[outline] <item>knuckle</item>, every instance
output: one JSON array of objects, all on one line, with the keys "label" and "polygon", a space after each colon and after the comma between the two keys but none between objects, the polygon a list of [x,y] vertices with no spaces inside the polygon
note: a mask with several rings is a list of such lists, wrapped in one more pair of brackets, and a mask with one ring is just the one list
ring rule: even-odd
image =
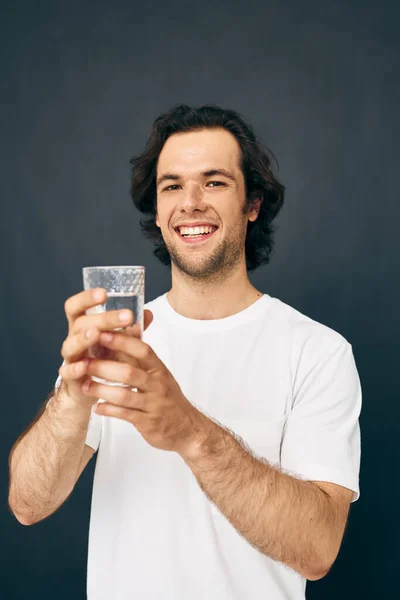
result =
[{"label": "knuckle", "polygon": [[126,364],[125,369],[125,374],[127,379],[129,380],[134,378],[136,373],[136,369],[130,364]]},{"label": "knuckle", "polygon": [[87,347],[92,345],[96,340],[97,334],[97,329],[90,327],[90,337],[87,337],[87,329],[83,328],[79,331],[78,338],[80,340],[80,344],[83,348],[87,348]]},{"label": "knuckle", "polygon": [[64,310],[67,316],[69,314],[70,310],[70,300],[69,298],[65,301],[64,306]]},{"label": "knuckle", "polygon": [[142,355],[144,359],[149,359],[151,355],[151,348],[148,344],[144,343],[143,348]]},{"label": "knuckle", "polygon": [[126,387],[121,389],[123,390],[121,395],[122,397],[121,399],[124,404],[128,404],[131,403],[132,397],[132,393],[130,389]]},{"label": "knuckle", "polygon": [[68,353],[68,337],[63,343],[61,349],[61,356],[66,357]]},{"label": "knuckle", "polygon": [[152,375],[153,380],[155,384],[158,388],[164,387],[167,383],[164,373],[163,373],[160,371],[155,371]]},{"label": "knuckle", "polygon": [[78,317],[75,321],[73,325],[73,330],[74,332],[79,331],[83,328],[83,321],[84,317]]},{"label": "knuckle", "polygon": [[160,395],[164,393],[165,387],[165,386],[161,378],[157,378],[159,379],[156,379],[153,385],[153,389],[155,393]]},{"label": "knuckle", "polygon": [[161,392],[162,384],[158,375],[159,374],[152,374],[151,379],[151,387],[154,391],[157,394]]},{"label": "knuckle", "polygon": [[161,372],[157,370],[152,373],[152,377],[155,382],[160,382],[162,377],[162,373]]},{"label": "knuckle", "polygon": [[154,417],[151,421],[149,425],[149,433],[153,434],[154,435],[160,435],[161,424],[160,419],[159,417]]},{"label": "knuckle", "polygon": [[60,375],[63,381],[66,380],[68,380],[70,376],[70,365],[68,365],[66,364],[61,367],[61,371]]},{"label": "knuckle", "polygon": [[141,334],[140,326],[139,323],[135,323],[132,327],[130,332],[130,336],[131,335],[134,337],[140,338]]}]

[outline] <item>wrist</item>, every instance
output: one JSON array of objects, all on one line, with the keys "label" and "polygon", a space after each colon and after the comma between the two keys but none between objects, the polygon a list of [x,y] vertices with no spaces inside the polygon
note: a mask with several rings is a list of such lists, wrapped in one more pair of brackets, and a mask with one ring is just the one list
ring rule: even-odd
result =
[{"label": "wrist", "polygon": [[192,433],[185,442],[179,452],[181,456],[187,464],[194,464],[200,462],[205,458],[218,453],[225,447],[226,443],[224,438],[224,434],[228,434],[223,428],[206,416],[198,411],[198,415],[195,426],[191,428]]},{"label": "wrist", "polygon": [[62,380],[60,385],[50,402],[50,406],[59,412],[60,411],[68,418],[69,416],[77,418],[81,417],[85,420],[90,417],[90,415],[93,405],[98,401],[88,397],[80,398],[82,397],[77,397],[70,393],[66,382]]}]

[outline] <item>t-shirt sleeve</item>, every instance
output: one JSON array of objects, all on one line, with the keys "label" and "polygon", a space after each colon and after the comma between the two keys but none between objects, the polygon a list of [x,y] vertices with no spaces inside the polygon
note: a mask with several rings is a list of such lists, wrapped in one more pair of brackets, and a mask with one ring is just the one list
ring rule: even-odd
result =
[{"label": "t-shirt sleeve", "polygon": [[[92,409],[91,416],[89,421],[88,428],[85,443],[96,451],[99,446],[101,438],[102,424],[102,416],[94,413]],[[61,376],[59,376],[56,381],[55,386],[55,390],[57,390],[61,383]],[[51,402],[51,398],[47,404],[47,406]]]},{"label": "t-shirt sleeve", "polygon": [[350,489],[354,492],[353,501],[358,500],[359,494],[360,443],[359,415],[361,408],[361,387],[351,345],[346,340],[334,350],[324,355],[298,384],[294,398],[292,410],[287,422],[281,446],[281,468],[308,480],[331,482]]}]

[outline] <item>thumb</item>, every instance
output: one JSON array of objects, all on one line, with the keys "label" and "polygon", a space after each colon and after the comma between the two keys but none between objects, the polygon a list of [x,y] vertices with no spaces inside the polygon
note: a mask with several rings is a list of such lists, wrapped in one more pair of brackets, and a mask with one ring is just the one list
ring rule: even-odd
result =
[{"label": "thumb", "polygon": [[143,331],[145,331],[153,321],[153,314],[150,310],[146,309],[144,311],[144,326]]}]

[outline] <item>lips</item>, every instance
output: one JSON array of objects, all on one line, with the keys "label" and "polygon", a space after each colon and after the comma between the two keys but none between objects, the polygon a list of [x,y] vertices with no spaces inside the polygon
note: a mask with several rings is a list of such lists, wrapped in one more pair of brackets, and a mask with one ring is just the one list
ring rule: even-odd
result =
[{"label": "lips", "polygon": [[212,223],[206,222],[189,222],[185,223],[182,223],[175,226],[174,227],[175,231],[183,227],[188,227],[192,228],[197,227],[209,227],[218,228],[218,226]]},{"label": "lips", "polygon": [[182,236],[180,233],[179,227],[178,226],[175,230],[180,239],[184,242],[190,244],[203,243],[214,235],[218,228],[215,228],[211,233],[207,234],[192,236],[194,237],[188,236]]}]

